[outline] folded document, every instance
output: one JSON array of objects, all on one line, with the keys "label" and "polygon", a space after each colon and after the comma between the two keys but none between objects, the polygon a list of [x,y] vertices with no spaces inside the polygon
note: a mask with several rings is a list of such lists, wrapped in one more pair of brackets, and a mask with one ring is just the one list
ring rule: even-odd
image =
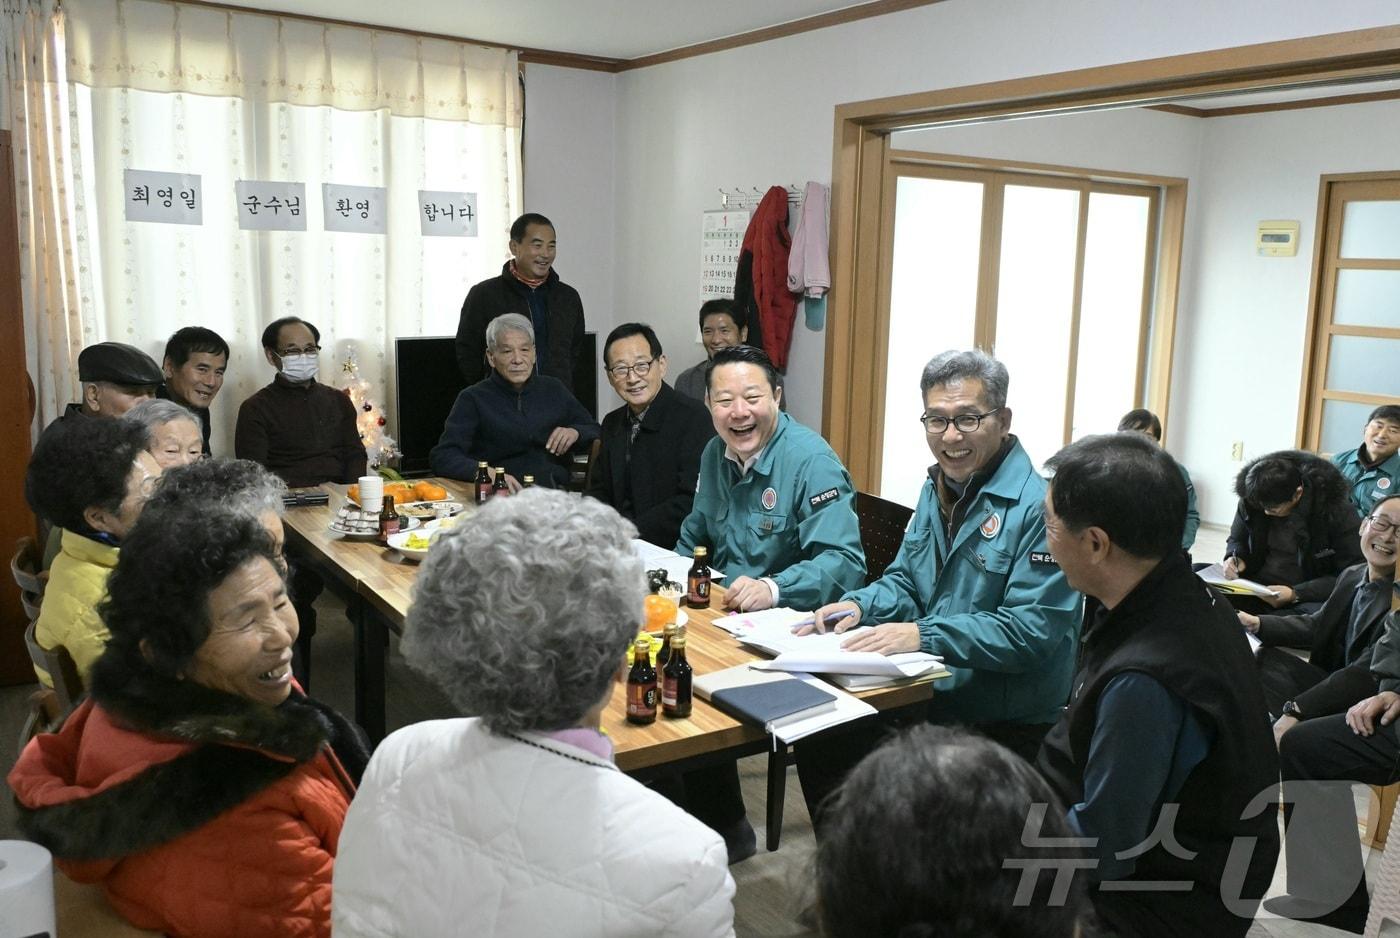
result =
[{"label": "folded document", "polygon": [[1197,575],[1205,582],[1218,590],[1239,595],[1253,595],[1261,597],[1278,598],[1278,593],[1259,583],[1241,577],[1225,578],[1223,564],[1218,563],[1197,571]]}]

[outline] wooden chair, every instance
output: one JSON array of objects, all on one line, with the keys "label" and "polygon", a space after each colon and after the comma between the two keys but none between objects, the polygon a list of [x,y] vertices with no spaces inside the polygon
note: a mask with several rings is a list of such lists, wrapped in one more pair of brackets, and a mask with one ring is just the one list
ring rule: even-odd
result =
[{"label": "wooden chair", "polygon": [[1389,829],[1397,802],[1400,798],[1400,782],[1385,786],[1370,786],[1373,796],[1369,801],[1365,830],[1362,839],[1364,846],[1376,849],[1382,849],[1386,846]]},{"label": "wooden chair", "polygon": [[42,570],[41,557],[36,543],[32,537],[25,536],[18,540],[10,562],[11,573],[21,592],[21,600],[29,620],[37,619],[37,614],[48,579],[48,572]]},{"label": "wooden chair", "polygon": [[587,454],[574,454],[571,475],[568,490],[580,493],[586,491],[591,484],[601,446],[601,439],[595,439],[591,445]]},{"label": "wooden chair", "polygon": [[[1400,841],[1393,849],[1387,846],[1382,855],[1379,870],[1372,885],[1370,906],[1364,934],[1368,938],[1380,938],[1400,934]],[[1377,807],[1373,800],[1370,812],[1374,815]],[[1387,810],[1386,819],[1388,828],[1391,810]],[[1382,792],[1398,786],[1387,786]],[[1368,831],[1371,825],[1368,817]]]},{"label": "wooden chair", "polygon": [[856,512],[858,517],[862,546],[865,554],[867,570],[866,583],[872,582],[880,577],[895,557],[903,540],[905,530],[913,513],[912,509],[858,490],[856,494]]},{"label": "wooden chair", "polygon": [[42,688],[28,697],[29,711],[20,730],[16,752],[21,752],[32,738],[42,733],[56,731],[60,725],[64,716],[55,691],[48,688]]},{"label": "wooden chair", "polygon": [[65,648],[59,646],[49,650],[40,645],[35,636],[36,623],[31,621],[25,632],[25,640],[32,662],[50,675],[63,718],[72,711],[84,693],[84,686],[73,660]]}]

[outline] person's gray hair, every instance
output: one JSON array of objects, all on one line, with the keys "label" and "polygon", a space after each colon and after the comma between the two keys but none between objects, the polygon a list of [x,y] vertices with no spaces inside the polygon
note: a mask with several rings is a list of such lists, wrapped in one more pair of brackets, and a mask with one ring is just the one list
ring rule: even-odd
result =
[{"label": "person's gray hair", "polygon": [[138,402],[120,418],[143,424],[152,433],[158,428],[179,419],[189,420],[202,432],[202,425],[198,416],[188,408],[168,399],[153,398]]},{"label": "person's gray hair", "polygon": [[645,584],[643,565],[632,549],[633,525],[603,503],[544,488],[531,488],[508,498],[495,498],[440,536],[421,567],[400,648],[408,663],[436,683],[465,714],[480,717],[493,732],[548,731],[572,727],[602,698],[641,625]]},{"label": "person's gray hair", "polygon": [[999,410],[1006,405],[1009,381],[1009,374],[1004,364],[982,351],[974,350],[949,350],[937,355],[928,362],[923,371],[920,384],[921,395],[925,395],[930,388],[947,385],[951,383],[974,379],[981,382],[986,405],[993,410]]},{"label": "person's gray hair", "polygon": [[287,487],[283,480],[259,464],[247,459],[212,458],[166,470],[157,481],[153,492],[143,508],[142,518],[163,516],[167,512],[179,515],[190,513],[198,514],[216,506],[220,509],[246,513],[258,518],[269,511],[279,517],[284,515]]},{"label": "person's gray hair", "polygon": [[535,333],[530,319],[521,314],[515,313],[507,313],[494,318],[487,325],[485,341],[487,350],[494,351],[501,335],[508,331],[518,331],[524,333],[532,344],[535,342]]}]

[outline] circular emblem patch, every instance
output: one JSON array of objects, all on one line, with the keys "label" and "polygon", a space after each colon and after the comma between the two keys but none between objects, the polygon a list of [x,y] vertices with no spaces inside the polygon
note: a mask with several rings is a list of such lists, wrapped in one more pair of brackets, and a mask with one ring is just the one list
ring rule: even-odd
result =
[{"label": "circular emblem patch", "polygon": [[777,493],[774,488],[768,487],[763,492],[761,498],[762,507],[766,510],[770,511],[775,508],[777,501]]},{"label": "circular emblem patch", "polygon": [[1385,490],[1391,487],[1391,480],[1386,477],[1382,477],[1377,480],[1377,487],[1382,490]]},{"label": "circular emblem patch", "polygon": [[984,538],[990,539],[996,536],[1000,529],[1001,522],[1000,515],[993,514],[980,525],[980,530]]}]

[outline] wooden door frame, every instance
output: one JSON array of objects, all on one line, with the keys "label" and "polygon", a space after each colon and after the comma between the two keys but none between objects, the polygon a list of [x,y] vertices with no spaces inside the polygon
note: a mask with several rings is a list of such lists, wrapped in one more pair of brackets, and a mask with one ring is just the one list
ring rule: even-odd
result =
[{"label": "wooden door frame", "polygon": [[[1304,378],[1300,391],[1295,443],[1297,447],[1316,451],[1320,448],[1322,416],[1326,387],[1327,349],[1332,334],[1377,334],[1369,327],[1347,327],[1337,330],[1329,330],[1340,259],[1337,255],[1341,245],[1332,241],[1331,215],[1340,209],[1334,189],[1338,184],[1400,181],[1400,171],[1371,171],[1320,175],[1319,192],[1305,340],[1303,367]],[[1326,399],[1343,400],[1376,405],[1393,403],[1393,399],[1379,395],[1333,392]],[[1384,330],[1385,337],[1393,338],[1393,330]]]},{"label": "wooden door frame", "polygon": [[[886,177],[894,131],[970,123],[989,119],[1157,104],[1197,96],[1400,76],[1400,25],[1384,27],[1202,52],[843,104],[835,110],[831,209],[833,278],[828,310],[822,432],[846,464],[857,486],[869,492],[878,488],[883,429],[883,385],[877,389],[875,378],[884,374],[884,345],[888,329],[888,294],[881,291],[882,264],[888,264],[890,229],[883,223],[892,213],[892,188]],[[1185,228],[1185,185],[1167,192],[1162,206],[1162,249],[1158,266],[1147,400],[1166,423],[1179,291],[1180,255],[1167,250],[1170,235]]]}]

